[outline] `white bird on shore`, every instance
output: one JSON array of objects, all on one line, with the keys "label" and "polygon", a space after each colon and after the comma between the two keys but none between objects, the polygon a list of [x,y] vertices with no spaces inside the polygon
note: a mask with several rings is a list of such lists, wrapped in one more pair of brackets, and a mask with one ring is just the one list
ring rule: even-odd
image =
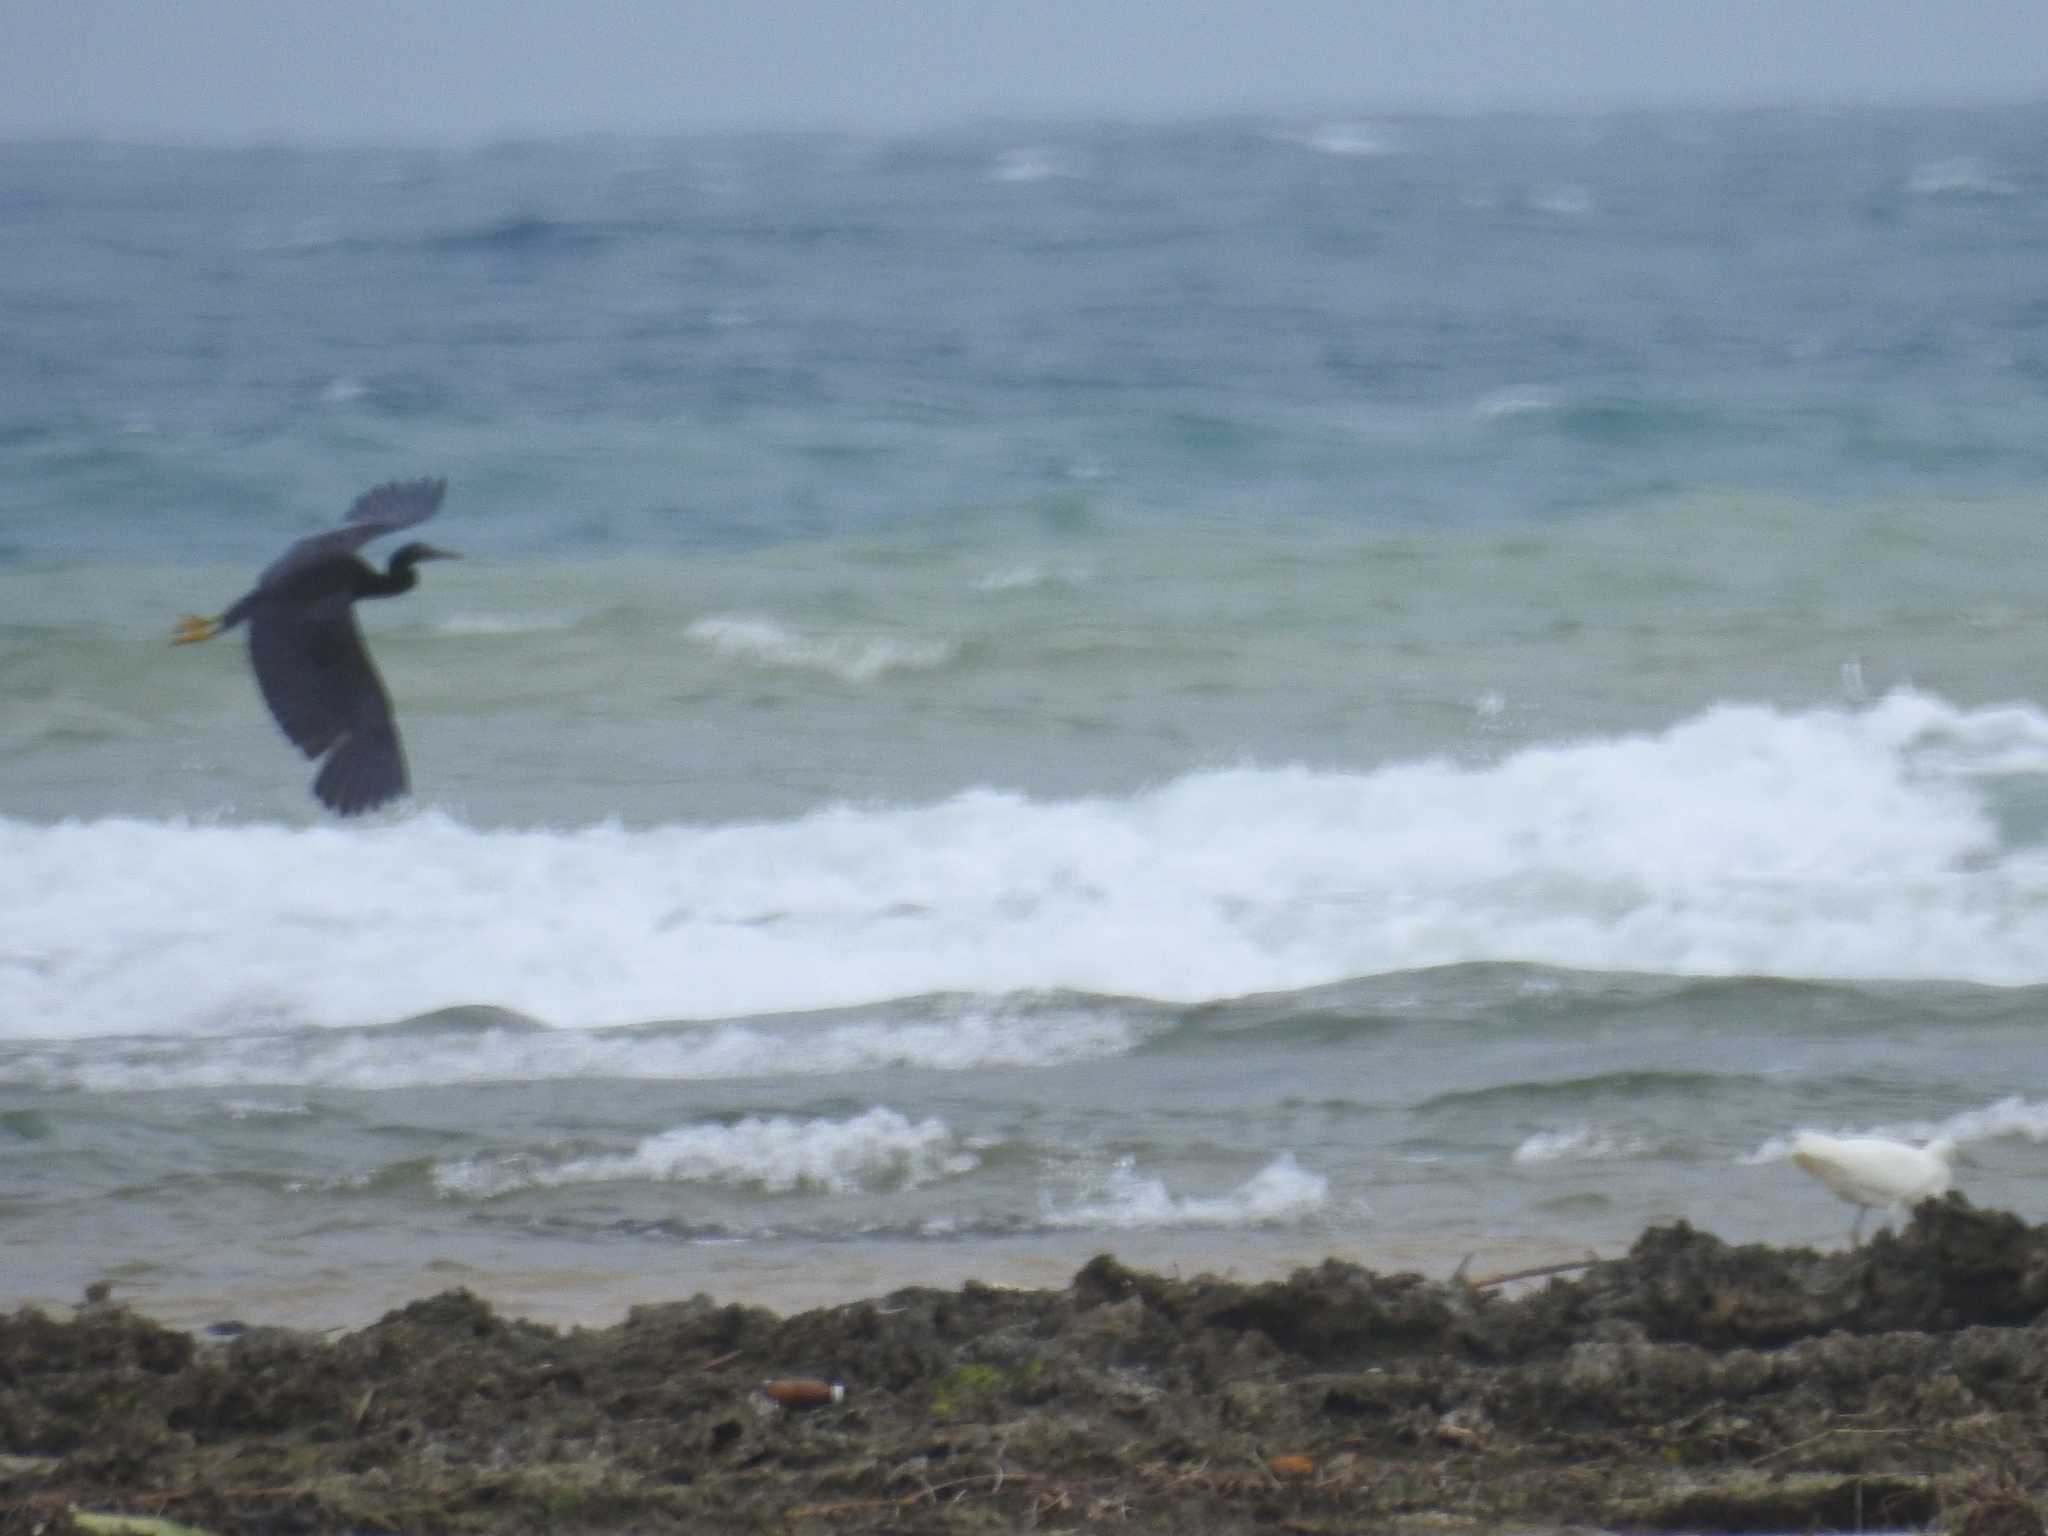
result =
[{"label": "white bird on shore", "polygon": [[1949,1138],[1937,1138],[1921,1146],[1874,1136],[1841,1137],[1803,1130],[1792,1137],[1790,1160],[1841,1199],[1860,1207],[1851,1235],[1853,1246],[1860,1245],[1860,1229],[1869,1209],[1902,1210],[1920,1201],[1947,1193],[1952,1184],[1956,1144]]}]

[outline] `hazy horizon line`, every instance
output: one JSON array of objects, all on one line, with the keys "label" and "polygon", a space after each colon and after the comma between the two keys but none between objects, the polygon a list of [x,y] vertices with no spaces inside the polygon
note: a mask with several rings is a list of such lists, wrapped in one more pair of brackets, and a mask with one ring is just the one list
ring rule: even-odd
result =
[{"label": "hazy horizon line", "polygon": [[590,123],[508,124],[472,129],[375,134],[310,127],[207,130],[54,124],[38,126],[0,124],[0,145],[89,145],[126,148],[201,149],[472,149],[534,142],[805,136],[893,139],[982,131],[1010,132],[1091,127],[1159,128],[1242,122],[1320,124],[1531,117],[1561,119],[1752,114],[1835,115],[1929,112],[1945,114],[2002,113],[2048,106],[2048,90],[1984,95],[1904,92],[1893,93],[1809,94],[1669,93],[1603,97],[1550,95],[1421,98],[1345,103],[1246,103],[1184,108],[1000,108],[861,120],[844,115],[803,116],[738,114],[661,124]]}]

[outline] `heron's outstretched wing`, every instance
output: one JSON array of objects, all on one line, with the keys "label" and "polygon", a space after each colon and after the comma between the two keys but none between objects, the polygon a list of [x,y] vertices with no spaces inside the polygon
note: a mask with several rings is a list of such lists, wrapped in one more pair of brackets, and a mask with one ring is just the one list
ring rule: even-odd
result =
[{"label": "heron's outstretched wing", "polygon": [[249,617],[249,654],[264,699],[284,733],[309,759],[332,753],[314,782],[320,800],[344,816],[370,809],[406,792],[405,766],[387,695],[366,649],[347,598],[338,592],[313,602],[258,601]]},{"label": "heron's outstretched wing", "polygon": [[342,526],[298,540],[264,570],[258,581],[258,587],[276,587],[325,557],[351,554],[376,537],[425,521],[439,509],[448,486],[445,478],[423,478],[418,480],[386,483],[366,491],[351,505]]},{"label": "heron's outstretched wing", "polygon": [[364,534],[364,539],[419,523],[432,516],[440,507],[448,485],[445,478],[430,478],[385,483],[365,492],[352,504],[345,518],[347,524],[374,530]]}]

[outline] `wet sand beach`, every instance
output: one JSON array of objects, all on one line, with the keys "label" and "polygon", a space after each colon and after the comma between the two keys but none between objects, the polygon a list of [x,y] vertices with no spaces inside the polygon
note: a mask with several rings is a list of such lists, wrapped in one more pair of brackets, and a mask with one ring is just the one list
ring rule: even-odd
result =
[{"label": "wet sand beach", "polygon": [[399,1248],[385,1241],[351,1242],[339,1237],[302,1245],[296,1267],[282,1249],[249,1264],[223,1253],[206,1262],[152,1257],[91,1269],[56,1261],[40,1264],[32,1284],[21,1273],[0,1306],[30,1305],[61,1313],[87,1286],[104,1280],[113,1296],[166,1326],[198,1331],[221,1321],[317,1330],[357,1330],[414,1300],[448,1289],[465,1289],[502,1314],[558,1327],[604,1327],[619,1322],[631,1308],[703,1293],[789,1314],[850,1303],[911,1287],[957,1288],[971,1281],[1022,1289],[1061,1289],[1081,1266],[1108,1247],[1129,1267],[1177,1278],[1205,1274],[1243,1282],[1274,1280],[1334,1257],[1372,1270],[1447,1278],[1462,1266],[1478,1274],[1621,1253],[1627,1244],[1502,1238],[1477,1244],[1428,1235],[1378,1237],[1367,1245],[1298,1232],[1182,1230],[1120,1234],[1114,1243],[1088,1232],[938,1243],[851,1239],[825,1244],[797,1240],[699,1244],[655,1242],[620,1249],[550,1248],[541,1257],[515,1242]]}]

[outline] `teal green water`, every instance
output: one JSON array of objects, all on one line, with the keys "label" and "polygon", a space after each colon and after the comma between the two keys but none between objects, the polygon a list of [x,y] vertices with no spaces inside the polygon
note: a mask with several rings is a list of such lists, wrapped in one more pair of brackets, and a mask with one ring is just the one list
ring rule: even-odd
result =
[{"label": "teal green water", "polygon": [[[2011,556],[2037,534],[2039,503],[2021,496],[1838,506],[1729,493],[1700,493],[1532,530],[1347,531],[1298,520],[1180,530],[988,517],[888,537],[630,560],[566,561],[490,556],[487,510],[450,509],[440,538],[487,551],[436,571],[418,594],[363,615],[403,715],[419,798],[482,826],[784,818],[830,802],[920,803],[981,786],[1043,797],[1130,792],[1195,768],[1296,764],[1338,771],[1443,755],[1482,763],[1537,743],[1659,729],[1726,701],[1797,709],[1866,702],[1895,687],[1922,687],[1966,708],[2027,700],[2047,658],[2030,565]],[[231,642],[200,652],[161,644],[176,613],[221,608],[248,578],[229,568],[71,564],[0,569],[0,668],[14,701],[0,738],[10,812],[32,818],[124,814],[318,819]]]}]

